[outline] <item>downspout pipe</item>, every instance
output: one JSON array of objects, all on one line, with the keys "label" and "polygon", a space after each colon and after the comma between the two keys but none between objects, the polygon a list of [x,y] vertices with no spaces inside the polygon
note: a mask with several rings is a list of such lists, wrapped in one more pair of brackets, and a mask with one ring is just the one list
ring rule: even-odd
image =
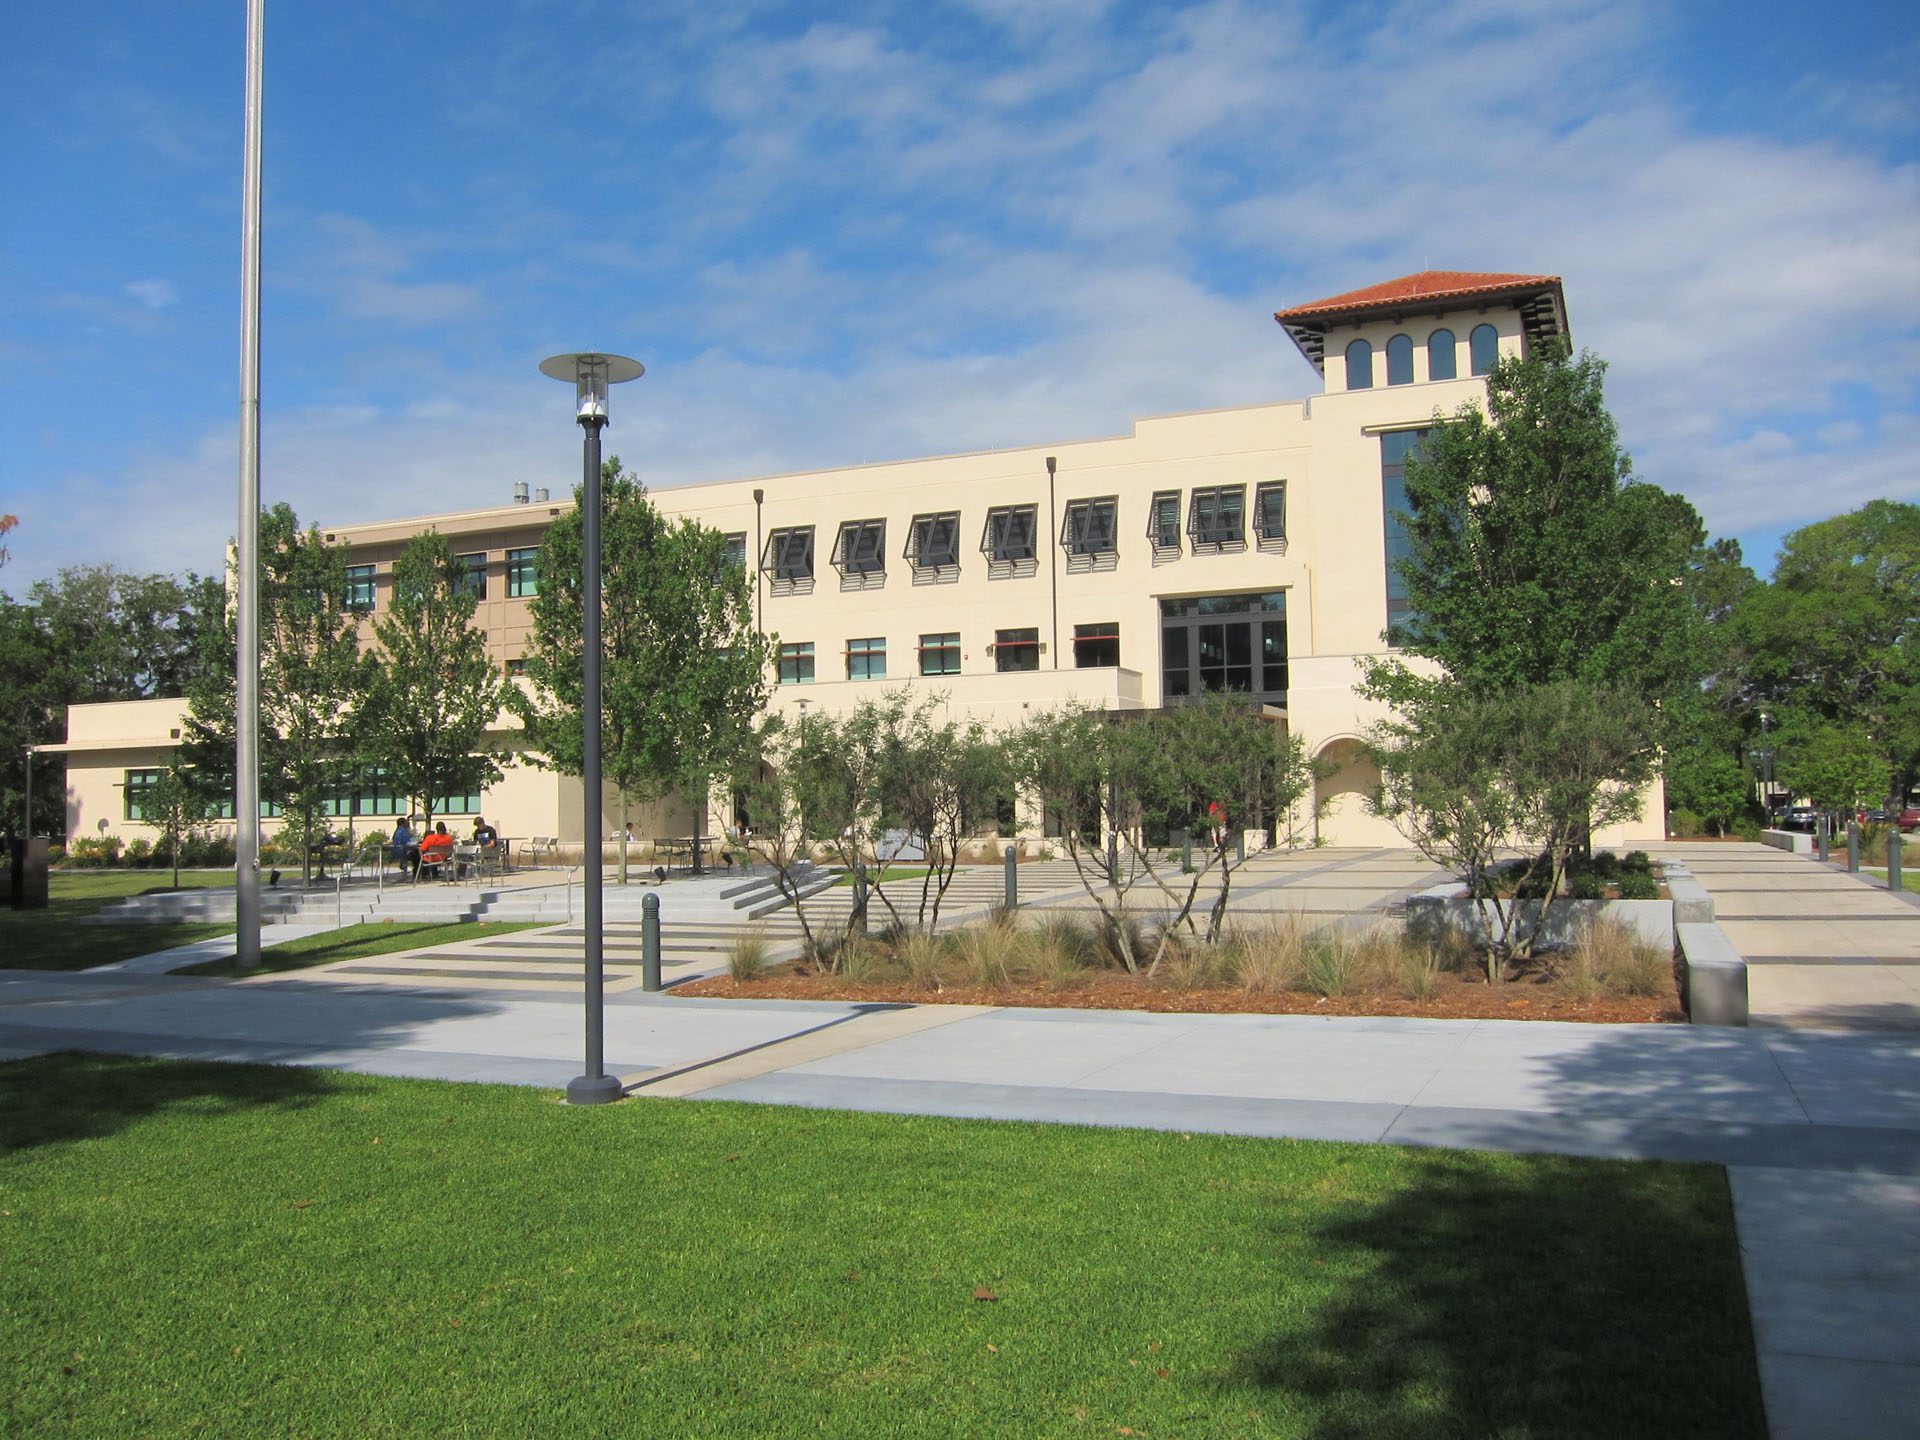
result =
[{"label": "downspout pipe", "polygon": [[1057,457],[1050,455],[1044,458],[1048,477],[1049,505],[1049,526],[1045,542],[1049,559],[1051,594],[1051,668],[1060,669],[1058,601],[1058,561],[1057,546],[1058,522],[1055,492]]}]

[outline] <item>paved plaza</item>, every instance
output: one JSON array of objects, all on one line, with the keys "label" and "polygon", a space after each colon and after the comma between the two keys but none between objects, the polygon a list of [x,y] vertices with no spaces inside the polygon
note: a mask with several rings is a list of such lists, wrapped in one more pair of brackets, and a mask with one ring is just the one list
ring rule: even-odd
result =
[{"label": "paved plaza", "polygon": [[[681,999],[622,986],[608,999],[608,1062],[640,1095],[1454,1147],[1712,1161],[1728,1165],[1770,1418],[1776,1440],[1908,1435],[1920,1388],[1920,1042],[1903,992],[1860,988],[1863,973],[1910,985],[1920,947],[1920,909],[1817,862],[1752,845],[1672,846],[1723,908],[1725,929],[1754,949],[1754,1027],[1606,1026],[1534,1022],[1151,1014],[977,1007]],[[379,956],[388,973],[354,972],[359,962],[237,983],[146,973],[138,966],[74,975],[0,971],[0,1057],[64,1048],[330,1066],[376,1073],[560,1087],[579,1067],[578,935],[563,926],[504,938],[512,947],[465,946],[417,969]],[[1305,852],[1262,859],[1242,875],[1248,908],[1289,909],[1365,924],[1432,877],[1432,867],[1398,852]],[[1074,886],[1036,887],[1035,904],[1075,905]],[[720,952],[685,951],[680,973],[705,973]]]}]

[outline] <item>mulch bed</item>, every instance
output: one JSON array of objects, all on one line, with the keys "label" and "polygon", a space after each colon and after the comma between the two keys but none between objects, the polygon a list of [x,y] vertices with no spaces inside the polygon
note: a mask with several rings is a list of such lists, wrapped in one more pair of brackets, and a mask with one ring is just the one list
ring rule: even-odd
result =
[{"label": "mulch bed", "polygon": [[1549,984],[1521,979],[1495,987],[1463,977],[1443,977],[1427,1000],[1355,994],[1328,998],[1300,992],[1251,993],[1235,988],[1180,989],[1161,981],[1146,982],[1121,975],[1100,975],[1068,989],[1030,986],[922,988],[906,981],[849,982],[833,976],[776,971],[757,981],[743,982],[724,976],[674,986],[669,993],[680,996],[738,999],[779,999],[1131,1010],[1171,1013],[1237,1013],[1563,1021],[1590,1023],[1686,1023],[1676,994],[1576,1002]]}]

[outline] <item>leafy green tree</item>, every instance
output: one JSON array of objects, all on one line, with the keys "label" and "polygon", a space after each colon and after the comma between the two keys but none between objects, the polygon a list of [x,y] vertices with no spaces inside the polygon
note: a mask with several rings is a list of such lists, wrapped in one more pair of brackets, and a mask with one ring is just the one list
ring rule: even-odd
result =
[{"label": "leafy green tree", "polygon": [[[300,819],[302,833],[310,833],[327,800],[341,791],[357,766],[361,707],[370,684],[368,658],[361,653],[359,617],[348,605],[344,547],[328,544],[315,526],[302,531],[293,510],[283,502],[262,514],[260,534],[260,776],[262,797]],[[202,658],[221,657],[202,666],[191,691],[183,747],[188,765],[233,795],[235,755],[234,620],[229,612],[218,640],[201,644]],[[303,860],[303,875],[310,876],[310,856]]]},{"label": "leafy green tree", "polygon": [[1796,530],[1786,537],[1771,581],[1741,598],[1731,623],[1754,701],[1784,711],[1799,711],[1870,736],[1885,771],[1877,789],[1903,795],[1920,777],[1920,505],[1880,499],[1847,514]]},{"label": "leafy green tree", "polygon": [[206,788],[176,752],[142,796],[143,818],[158,827],[166,844],[172,868],[172,888],[178,890],[182,851],[197,829],[216,816],[221,808],[220,797]]},{"label": "leafy green tree", "polygon": [[1851,810],[1884,801],[1888,770],[1884,748],[1860,724],[1833,721],[1804,711],[1787,713],[1778,732],[1776,774],[1793,793],[1806,796],[1813,805],[1827,810]]},{"label": "leafy green tree", "polygon": [[394,564],[390,604],[372,624],[379,646],[372,660],[360,727],[362,758],[383,769],[385,780],[397,793],[417,798],[427,827],[439,797],[474,792],[498,782],[504,769],[489,745],[488,734],[497,723],[507,686],[486,655],[484,634],[473,623],[479,600],[449,539],[433,530],[412,539]]},{"label": "leafy green tree", "polygon": [[55,645],[66,703],[93,703],[185,694],[194,682],[202,655],[202,628],[224,623],[227,596],[217,577],[130,574],[108,564],[64,567],[53,579],[36,583],[28,593]]},{"label": "leafy green tree", "polygon": [[[26,747],[63,739],[65,718],[60,666],[52,638],[40,622],[38,609],[0,594],[0,830],[13,835],[24,822]],[[64,834],[64,768],[59,756],[35,757],[33,833]]]},{"label": "leafy green tree", "polygon": [[[753,625],[752,582],[727,556],[725,535],[686,519],[669,521],[648,501],[643,488],[614,458],[606,461],[602,525],[603,773],[620,794],[623,830],[629,802],[657,799],[675,790],[688,794],[702,811],[711,780],[732,773],[752,748],[757,718],[767,696],[773,645]],[[575,508],[550,526],[538,556],[539,592],[532,602],[533,635],[525,666],[527,689],[509,691],[539,764],[578,776],[583,766],[582,519],[578,489]]]},{"label": "leafy green tree", "polygon": [[887,813],[920,842],[927,859],[914,923],[929,930],[937,926],[940,910],[956,873],[963,843],[997,823],[1002,802],[1015,785],[1007,739],[978,721],[963,723],[935,718],[937,701],[930,699],[905,716],[894,743],[886,750],[882,784]]},{"label": "leafy green tree", "polygon": [[1688,592],[1693,560],[1705,541],[1699,517],[1683,498],[1635,480],[1603,397],[1604,364],[1590,354],[1571,358],[1563,346],[1547,345],[1524,358],[1502,358],[1488,378],[1486,411],[1470,404],[1436,427],[1406,467],[1408,557],[1400,565],[1414,619],[1403,640],[1406,652],[1436,661],[1453,677],[1478,688],[1506,689],[1572,679],[1625,688],[1651,702],[1684,692],[1700,683],[1696,609]]}]

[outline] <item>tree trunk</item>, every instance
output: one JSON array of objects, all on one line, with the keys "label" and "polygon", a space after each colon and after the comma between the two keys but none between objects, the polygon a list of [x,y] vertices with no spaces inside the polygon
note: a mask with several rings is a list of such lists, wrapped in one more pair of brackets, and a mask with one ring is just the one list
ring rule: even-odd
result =
[{"label": "tree trunk", "polygon": [[618,883],[623,886],[629,883],[629,820],[628,797],[623,787],[620,791],[619,815],[620,819],[620,842]]}]

